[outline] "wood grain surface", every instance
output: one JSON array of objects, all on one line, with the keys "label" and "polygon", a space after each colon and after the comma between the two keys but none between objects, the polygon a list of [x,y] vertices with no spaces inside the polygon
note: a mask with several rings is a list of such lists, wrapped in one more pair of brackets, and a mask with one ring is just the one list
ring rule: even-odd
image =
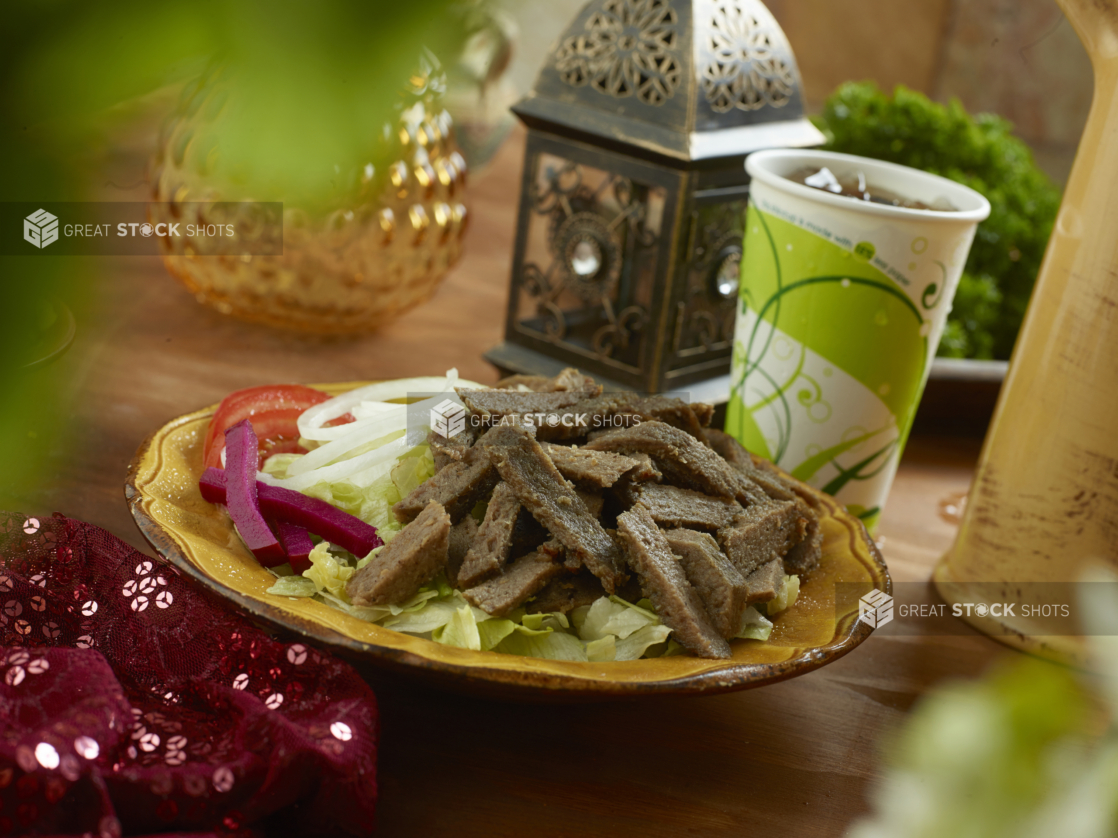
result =
[{"label": "wood grain surface", "polygon": [[[380,835],[388,836],[650,836],[839,835],[867,808],[866,792],[879,768],[879,745],[921,695],[945,679],[978,675],[998,656],[1015,654],[975,632],[953,636],[873,637],[844,659],[803,677],[752,691],[697,699],[660,699],[607,705],[559,706],[498,703],[439,692],[376,672],[366,672],[382,703]],[[56,511],[97,524],[150,553],[130,518],[122,493],[127,464],[143,438],[170,418],[218,400],[235,388],[281,381],[316,382],[437,374],[454,365],[469,379],[496,380],[480,353],[500,340],[524,136],[514,133],[488,168],[470,183],[466,254],[431,301],[378,333],[359,339],[308,339],[230,320],[199,305],[151,258],[104,258],[94,308],[82,316],[75,346],[55,367],[65,386],[69,440],[60,441],[37,487],[0,499],[0,507],[40,514]],[[955,528],[938,514],[941,499],[967,488],[978,451],[977,440],[911,439],[878,533],[895,582],[928,582],[934,562],[950,545]]]}]

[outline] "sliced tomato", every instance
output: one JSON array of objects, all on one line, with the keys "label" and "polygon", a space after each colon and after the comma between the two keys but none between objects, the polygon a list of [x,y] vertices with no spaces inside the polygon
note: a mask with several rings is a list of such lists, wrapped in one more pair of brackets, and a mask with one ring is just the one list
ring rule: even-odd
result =
[{"label": "sliced tomato", "polygon": [[297,423],[298,416],[308,408],[332,398],[329,394],[301,385],[270,385],[240,390],[230,394],[221,402],[208,428],[204,449],[205,467],[221,467],[221,454],[224,449],[224,434],[226,429],[245,419],[249,419],[260,443],[261,465],[266,457],[276,453],[301,453],[302,449],[298,446],[299,433]]}]

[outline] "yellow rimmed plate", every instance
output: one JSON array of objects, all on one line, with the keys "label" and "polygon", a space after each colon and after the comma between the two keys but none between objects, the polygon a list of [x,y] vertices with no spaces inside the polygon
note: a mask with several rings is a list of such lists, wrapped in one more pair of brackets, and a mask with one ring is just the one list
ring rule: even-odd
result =
[{"label": "yellow rimmed plate", "polygon": [[[891,583],[885,563],[861,522],[824,494],[811,490],[819,508],[824,541],[821,565],[803,583],[799,600],[776,618],[769,642],[734,640],[732,660],[708,660],[685,656],[612,663],[564,662],[458,649],[367,623],[314,600],[269,595],[274,579],[240,543],[224,510],[203,500],[196,485],[202,470],[202,446],[215,405],[178,417],[154,432],[142,445],[131,463],[125,491],[134,519],[148,542],[174,566],[252,617],[279,630],[300,634],[348,658],[426,678],[451,689],[529,700],[601,700],[653,694],[708,694],[756,687],[806,673],[841,657],[865,640],[873,630],[858,618],[858,598],[874,589],[891,594]],[[322,390],[337,395],[367,382],[321,385]]]}]

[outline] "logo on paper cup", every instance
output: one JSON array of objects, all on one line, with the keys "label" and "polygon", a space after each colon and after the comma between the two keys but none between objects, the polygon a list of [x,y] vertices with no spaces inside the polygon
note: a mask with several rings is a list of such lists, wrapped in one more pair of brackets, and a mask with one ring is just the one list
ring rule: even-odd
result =
[{"label": "logo on paper cup", "polygon": [[430,425],[432,430],[445,438],[450,439],[465,430],[465,406],[448,398],[431,408],[430,413]]},{"label": "logo on paper cup", "polygon": [[43,209],[39,209],[24,219],[24,240],[41,249],[56,241],[59,237],[57,217]]}]

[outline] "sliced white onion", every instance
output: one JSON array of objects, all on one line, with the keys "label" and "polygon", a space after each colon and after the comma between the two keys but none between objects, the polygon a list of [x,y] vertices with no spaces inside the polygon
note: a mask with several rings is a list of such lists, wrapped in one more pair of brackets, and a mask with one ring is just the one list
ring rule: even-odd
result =
[{"label": "sliced white onion", "polygon": [[375,401],[363,401],[350,411],[356,420],[377,419],[387,413],[391,413],[394,409],[398,409],[401,405],[394,403]]},{"label": "sliced white onion", "polygon": [[[391,410],[383,411],[378,418],[364,420],[339,427],[351,429],[347,434],[315,449],[289,466],[288,475],[304,474],[338,460],[354,449],[387,435],[408,429],[408,414],[423,416],[443,398],[443,392],[408,405],[397,404],[389,406]],[[421,426],[413,428],[407,438],[412,447],[422,442],[430,427],[424,421]]]},{"label": "sliced white onion", "polygon": [[355,449],[392,433],[405,430],[407,418],[406,407],[401,405],[398,415],[379,421],[367,421],[343,426],[350,428],[350,432],[339,438],[311,451],[288,466],[287,472],[289,476],[303,474],[328,465],[342,458]]},{"label": "sliced white onion", "polygon": [[[377,383],[353,390],[309,408],[300,415],[297,423],[301,437],[312,439],[314,430],[346,414],[355,406],[364,401],[385,401],[391,398],[400,398],[397,394],[399,382],[391,381]],[[441,384],[443,379],[412,379],[416,381],[437,381]]]},{"label": "sliced white onion", "polygon": [[[429,428],[425,422],[397,439],[354,457],[350,453],[379,439],[408,429],[408,415],[423,415],[456,387],[483,389],[484,385],[458,379],[456,369],[450,369],[445,378],[413,378],[368,385],[317,405],[303,412],[298,421],[301,436],[325,443],[291,463],[287,469],[287,476],[275,484],[301,491],[321,481],[332,482],[346,478],[366,486],[388,473],[398,457],[424,438]],[[390,399],[403,399],[417,392],[435,392],[434,396],[409,404],[386,401]],[[355,422],[327,429],[324,424],[348,412],[354,413]]]},{"label": "sliced white onion", "polygon": [[[370,422],[382,422],[392,419],[393,413],[407,406],[396,403],[365,401],[354,407],[349,411],[356,417],[354,422],[336,426],[325,426],[308,430],[309,435],[303,438],[321,442],[328,442],[341,439]],[[389,422],[386,426],[385,434],[399,428],[398,423]]]},{"label": "sliced white onion", "polygon": [[280,486],[300,491],[321,482],[338,482],[378,464],[387,463],[391,464],[410,447],[405,436],[357,456],[320,468],[283,479]]},{"label": "sliced white onion", "polygon": [[353,390],[309,408],[299,416],[298,425],[301,436],[308,439],[314,439],[313,432],[327,423],[344,415],[357,405],[366,401],[383,401],[406,398],[410,392],[450,392],[456,387],[475,389],[485,389],[486,385],[458,378],[457,370],[453,368],[443,377],[415,377],[377,383]]}]

